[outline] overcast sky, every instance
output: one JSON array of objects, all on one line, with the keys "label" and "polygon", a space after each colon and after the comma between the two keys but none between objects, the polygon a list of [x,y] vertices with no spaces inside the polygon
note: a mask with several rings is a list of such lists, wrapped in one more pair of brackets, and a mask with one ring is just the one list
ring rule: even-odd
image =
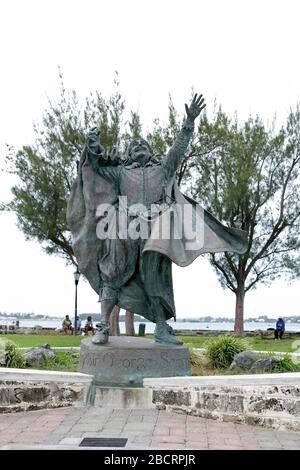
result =
[{"label": "overcast sky", "polygon": [[[19,147],[33,141],[33,121],[38,123],[47,104],[47,98],[55,99],[58,95],[58,65],[62,69],[66,86],[77,90],[82,98],[96,88],[106,96],[110,95],[115,69],[119,72],[122,92],[130,109],[139,109],[147,130],[155,116],[165,118],[167,114],[168,93],[171,93],[176,107],[183,110],[185,101],[189,98],[191,87],[204,94],[210,114],[215,98],[230,115],[236,111],[241,119],[258,112],[266,122],[271,122],[276,113],[278,123],[283,122],[290,108],[300,101],[300,65],[299,56],[300,30],[299,26],[300,6],[299,0],[185,0],[74,0],[2,0],[0,4],[0,43],[1,47],[0,104],[0,168],[4,167],[5,143]],[[36,243],[25,241],[23,235],[16,227],[14,214],[1,213],[0,218],[0,311],[21,311],[55,315],[74,314],[74,293],[73,268],[66,268],[62,259],[47,257]],[[214,273],[205,258],[198,258],[189,268],[174,268],[174,284],[178,318],[208,315],[234,316],[234,295],[221,289]],[[276,281],[270,288],[260,287],[246,296],[246,316],[300,314],[299,299],[300,281],[288,285],[283,281]],[[79,309],[80,313],[100,311],[96,295],[85,281],[79,284]],[[13,179],[0,172],[0,200],[9,200]]]}]

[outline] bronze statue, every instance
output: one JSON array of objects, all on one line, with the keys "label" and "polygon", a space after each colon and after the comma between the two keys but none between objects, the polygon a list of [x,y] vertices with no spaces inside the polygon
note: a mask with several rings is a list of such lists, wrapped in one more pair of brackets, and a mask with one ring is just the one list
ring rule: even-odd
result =
[{"label": "bronze statue", "polygon": [[[246,250],[245,233],[240,230],[226,227],[194,201],[181,193],[176,183],[175,173],[187,148],[194,129],[194,122],[205,106],[203,97],[195,95],[189,107],[185,105],[187,116],[178,137],[166,156],[161,160],[155,159],[149,144],[143,139],[137,139],[130,142],[126,159],[120,160],[115,150],[107,159],[96,129],[90,132],[80,160],[78,175],[73,187],[68,207],[68,221],[73,237],[73,247],[80,271],[86,276],[101,300],[101,320],[93,340],[97,344],[106,344],[109,336],[109,316],[115,305],[143,316],[156,324],[155,341],[172,345],[182,344],[175,336],[167,320],[176,316],[172,283],[172,261],[181,266],[187,266],[202,253],[228,251],[242,253]],[[194,245],[187,233],[189,228],[195,236]],[[167,226],[167,236],[162,236],[161,229],[163,225],[163,232]]]}]

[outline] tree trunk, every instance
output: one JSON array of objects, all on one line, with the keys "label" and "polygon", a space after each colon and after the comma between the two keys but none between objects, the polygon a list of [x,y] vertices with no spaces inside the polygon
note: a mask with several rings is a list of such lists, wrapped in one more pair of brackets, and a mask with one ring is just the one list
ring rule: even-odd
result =
[{"label": "tree trunk", "polygon": [[236,295],[235,319],[234,332],[237,336],[244,336],[244,307],[245,291],[245,287],[244,283],[240,283],[237,288]]},{"label": "tree trunk", "polygon": [[110,316],[110,336],[120,336],[119,319],[120,307],[116,305],[113,309]]},{"label": "tree trunk", "polygon": [[126,310],[125,315],[125,321],[126,335],[133,336],[135,335],[134,320],[134,314],[131,312]]}]

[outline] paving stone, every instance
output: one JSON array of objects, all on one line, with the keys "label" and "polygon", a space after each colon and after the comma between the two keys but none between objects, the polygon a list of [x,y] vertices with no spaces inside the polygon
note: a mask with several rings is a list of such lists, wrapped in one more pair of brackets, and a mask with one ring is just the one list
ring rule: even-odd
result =
[{"label": "paving stone", "polygon": [[[88,432],[84,432],[81,437],[82,439],[85,438],[90,438],[92,437],[97,438],[106,437],[103,435],[103,431],[96,432],[94,431],[90,431]],[[108,437],[110,436],[105,436]]]},{"label": "paving stone", "polygon": [[81,438],[68,437],[63,439],[60,442],[61,445],[70,445],[79,446],[79,445],[82,440]]},{"label": "paving stone", "polygon": [[21,433],[11,440],[11,442],[24,443],[39,443],[45,441],[47,438],[48,437],[46,433],[45,434],[39,433]]},{"label": "paving stone", "polygon": [[11,439],[20,434],[20,433],[24,431],[21,429],[17,429],[9,431],[5,431],[1,433],[0,434],[0,439],[4,439],[9,438]]},{"label": "paving stone", "polygon": [[102,426],[97,424],[76,424],[71,428],[70,429],[70,433],[79,432],[100,431],[102,428]]},{"label": "paving stone", "polygon": [[199,416],[193,416],[187,415],[187,422],[199,423],[202,422],[202,423],[206,423],[207,419]]},{"label": "paving stone", "polygon": [[129,423],[127,422],[124,427],[124,429],[129,430],[142,431],[148,428],[147,423]]},{"label": "paving stone", "polygon": [[126,447],[133,446],[133,447],[137,445],[139,446],[140,445],[147,447],[149,447],[151,444],[151,439],[146,440],[140,439],[142,440],[137,440],[133,439],[135,440],[128,440]]},{"label": "paving stone", "polygon": [[151,433],[139,433],[131,431],[129,432],[123,431],[121,434],[125,437],[129,439],[147,439],[147,440],[152,438],[153,436],[153,434]]},{"label": "paving stone", "polygon": [[9,428],[10,424],[11,423],[0,422],[0,432]]},{"label": "paving stone", "polygon": [[63,420],[61,424],[65,426],[69,425],[73,425],[77,423],[78,422],[82,422],[80,421],[87,418],[70,417],[68,417]]},{"label": "paving stone", "polygon": [[133,415],[154,416],[158,416],[159,412],[156,410],[147,410],[139,409],[137,410],[131,410],[131,416]]},{"label": "paving stone", "polygon": [[188,450],[206,450],[208,449],[208,445],[204,444],[203,445],[201,444],[198,445],[198,443],[192,444],[194,443],[188,443],[190,444],[186,444],[185,449]]},{"label": "paving stone", "polygon": [[207,441],[208,439],[207,434],[205,433],[190,433],[186,432],[185,438],[188,440],[195,441],[199,440],[203,440]]},{"label": "paving stone", "polygon": [[159,426],[157,423],[154,429],[154,433],[156,434],[163,435],[169,435],[170,433],[170,427],[163,426]]},{"label": "paving stone", "polygon": [[170,428],[170,436],[185,436],[186,434],[186,428],[184,427],[177,427],[175,428]]},{"label": "paving stone", "polygon": [[80,436],[81,438],[84,432],[82,431],[75,431],[77,432],[72,432],[65,434],[64,434],[63,438],[66,437],[70,437],[74,438],[77,437],[79,438]]},{"label": "paving stone", "polygon": [[136,414],[131,412],[128,416],[127,419],[127,420],[132,421],[138,422],[141,421],[144,415],[142,413],[140,414]]},{"label": "paving stone", "polygon": [[109,424],[102,425],[103,429],[111,430],[115,430],[120,431],[125,428],[123,427],[126,425],[122,424],[123,425],[116,424],[118,425],[111,423],[107,423]]},{"label": "paving stone", "polygon": [[55,436],[51,435],[53,436],[48,436],[46,442],[45,440],[45,444],[50,444],[48,445],[55,444],[53,445],[59,444],[63,437],[62,436],[58,436],[58,435]]},{"label": "paving stone", "polygon": [[54,434],[66,434],[70,432],[72,428],[72,426],[70,425],[59,425],[61,426],[57,426],[52,432]]},{"label": "paving stone", "polygon": [[112,416],[128,416],[132,413],[131,412],[130,410],[117,409],[113,409],[112,412]]},{"label": "paving stone", "polygon": [[174,449],[178,450],[185,449],[185,445],[175,444],[155,443],[151,442],[151,447],[152,447],[159,450],[160,449]]},{"label": "paving stone", "polygon": [[104,414],[104,413],[108,414],[112,414],[112,410],[111,409],[98,407],[92,406],[86,406],[85,409],[86,414]]},{"label": "paving stone", "polygon": [[226,445],[239,446],[243,445],[243,444],[240,439],[236,439],[230,438],[228,439],[226,435],[225,439],[225,443]]},{"label": "paving stone", "polygon": [[208,444],[208,441],[206,437],[195,438],[193,435],[193,438],[186,437],[186,443],[195,443]]},{"label": "paving stone", "polygon": [[81,416],[85,414],[86,414],[87,411],[85,407],[84,408],[78,407],[79,408],[74,407],[71,412],[72,416]]},{"label": "paving stone", "polygon": [[182,436],[165,436],[167,437],[162,437],[162,442],[167,442],[173,444],[175,443],[182,444],[182,445],[185,444],[185,438]]},{"label": "paving stone", "polygon": [[[125,420],[109,420],[105,422],[105,426],[110,427],[108,426],[113,426],[118,427],[116,426],[122,427],[128,422]],[[135,424],[133,423],[129,423],[134,426]]]},{"label": "paving stone", "polygon": [[105,410],[100,408],[86,407],[79,408],[51,409],[41,412],[26,412],[18,413],[13,416],[6,414],[0,415],[0,445],[8,445],[12,443],[26,444],[43,442],[52,445],[72,445],[85,437],[126,437],[130,445],[140,447],[165,448],[212,449],[300,449],[300,433],[284,431],[218,421],[197,417],[182,415],[165,411],[151,410]]},{"label": "paving stone", "polygon": [[146,415],[142,415],[142,422],[156,423],[157,421],[157,417],[155,416]]},{"label": "paving stone", "polygon": [[[104,430],[98,433],[97,432],[98,437],[109,437],[113,438],[118,437],[127,437],[126,434],[119,432],[116,431],[114,432],[106,430]],[[87,434],[87,433],[85,433],[83,434],[87,437],[90,437],[85,435]],[[89,436],[92,437],[94,436]]]}]

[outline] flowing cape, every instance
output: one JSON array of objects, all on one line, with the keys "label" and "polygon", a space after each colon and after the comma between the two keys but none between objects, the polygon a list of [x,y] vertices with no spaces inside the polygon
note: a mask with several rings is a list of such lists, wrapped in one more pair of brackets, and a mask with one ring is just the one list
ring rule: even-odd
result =
[{"label": "flowing cape", "polygon": [[154,222],[151,231],[151,236],[145,245],[144,252],[149,251],[156,251],[166,256],[173,262],[182,267],[190,265],[197,257],[204,253],[231,252],[242,254],[246,251],[248,245],[246,232],[242,230],[225,226],[194,200],[181,193],[174,177],[166,189],[166,194],[168,199],[174,201]]}]

